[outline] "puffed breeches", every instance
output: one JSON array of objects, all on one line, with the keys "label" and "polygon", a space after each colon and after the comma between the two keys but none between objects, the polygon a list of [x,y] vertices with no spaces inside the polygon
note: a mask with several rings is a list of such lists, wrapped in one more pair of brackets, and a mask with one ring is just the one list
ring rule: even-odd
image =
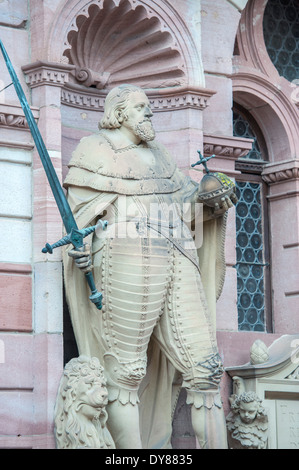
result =
[{"label": "puffed breeches", "polygon": [[[122,390],[124,402],[126,393],[133,397],[146,373],[147,357],[147,349],[151,336],[157,341],[160,347],[177,370],[182,374],[184,387],[188,390],[198,390],[214,389],[218,387],[223,370],[217,350],[215,335],[210,322],[207,304],[199,272],[195,265],[170,242],[166,238],[149,237],[133,239],[107,239],[99,255],[94,258],[95,272],[97,283],[103,294],[103,306],[100,329],[105,350],[104,359],[108,388]],[[115,399],[112,391],[109,398]]]}]

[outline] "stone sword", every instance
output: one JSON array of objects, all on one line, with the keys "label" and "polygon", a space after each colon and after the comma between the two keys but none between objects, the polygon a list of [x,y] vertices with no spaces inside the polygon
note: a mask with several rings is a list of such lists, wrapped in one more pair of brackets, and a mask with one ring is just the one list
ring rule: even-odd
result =
[{"label": "stone sword", "polygon": [[[21,105],[27,121],[39,155],[52,191],[54,197],[61,216],[67,235],[52,245],[51,246],[48,242],[42,250],[43,253],[52,253],[54,248],[61,246],[66,245],[71,243],[77,251],[83,251],[84,244],[83,239],[100,227],[104,230],[109,222],[101,220],[99,224],[79,230],[76,222],[57,175],[53,166],[52,162],[30,108],[21,85],[4,46],[0,39],[0,48],[7,66],[12,82],[9,86],[13,84]],[[91,292],[89,298],[96,306],[100,310],[102,307],[102,293],[98,292],[96,288],[92,272],[84,273]]]}]

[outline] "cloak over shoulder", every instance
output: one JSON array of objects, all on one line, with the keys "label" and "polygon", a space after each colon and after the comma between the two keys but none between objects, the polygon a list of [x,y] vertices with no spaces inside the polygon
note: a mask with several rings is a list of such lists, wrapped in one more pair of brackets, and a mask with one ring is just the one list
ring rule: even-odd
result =
[{"label": "cloak over shoulder", "polygon": [[182,177],[171,157],[161,145],[156,143],[147,143],[127,145],[123,141],[123,147],[116,149],[109,137],[109,132],[117,134],[117,130],[112,131],[104,131],[82,139],[74,153],[69,164],[69,172],[64,182],[66,188],[72,185],[94,189],[100,191],[129,195],[159,194],[172,193],[181,189],[183,182]]}]

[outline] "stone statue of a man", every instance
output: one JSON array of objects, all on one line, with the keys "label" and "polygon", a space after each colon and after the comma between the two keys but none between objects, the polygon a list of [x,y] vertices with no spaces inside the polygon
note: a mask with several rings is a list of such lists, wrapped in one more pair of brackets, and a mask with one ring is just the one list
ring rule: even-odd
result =
[{"label": "stone statue of a man", "polygon": [[[106,98],[104,116],[100,124],[100,132],[82,139],[72,157],[64,185],[68,191],[68,199],[80,229],[95,224],[102,217],[109,222],[107,230],[96,232],[89,241],[84,253],[67,248],[64,258],[66,292],[75,335],[80,354],[98,357],[105,370],[108,393],[108,427],[117,448],[166,448],[170,446],[172,412],[181,386],[187,390],[187,403],[191,404],[192,425],[202,448],[226,448],[226,427],[218,388],[223,369],[217,349],[215,330],[215,306],[222,287],[224,275],[223,239],[226,210],[233,204],[227,195],[217,207],[217,217],[209,207],[204,226],[204,242],[200,250],[194,243],[189,228],[182,218],[181,205],[198,201],[198,185],[180,171],[164,147],[155,141],[155,134],[150,119],[152,115],[148,98],[141,89],[130,85],[123,85],[111,90]],[[88,299],[89,295],[83,272],[93,269],[96,286],[103,294],[103,308],[100,312]]]}]

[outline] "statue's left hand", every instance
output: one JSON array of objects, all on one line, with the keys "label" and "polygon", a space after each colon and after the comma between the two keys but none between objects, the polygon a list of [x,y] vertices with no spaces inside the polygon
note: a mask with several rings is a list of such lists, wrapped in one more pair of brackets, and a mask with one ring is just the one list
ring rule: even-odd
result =
[{"label": "statue's left hand", "polygon": [[91,271],[93,267],[92,265],[91,256],[90,245],[88,244],[84,244],[81,251],[73,249],[68,252],[68,255],[74,259],[76,265],[83,273],[87,273]]},{"label": "statue's left hand", "polygon": [[238,199],[235,193],[235,187],[234,190],[229,194],[225,194],[220,200],[220,201],[215,203],[214,210],[214,215],[220,215],[228,210],[235,205],[238,201]]},{"label": "statue's left hand", "polygon": [[203,203],[207,206],[211,208],[214,216],[218,216],[222,214],[232,207],[238,200],[236,193],[236,188],[234,183],[228,176],[223,173],[219,172],[205,174],[198,186],[198,201]]}]

